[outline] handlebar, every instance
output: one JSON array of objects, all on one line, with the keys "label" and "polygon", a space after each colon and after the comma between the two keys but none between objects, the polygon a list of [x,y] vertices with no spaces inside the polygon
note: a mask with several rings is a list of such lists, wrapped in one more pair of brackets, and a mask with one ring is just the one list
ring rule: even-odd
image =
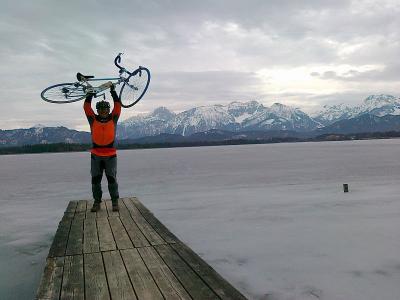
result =
[{"label": "handlebar", "polygon": [[118,64],[121,62],[121,55],[124,53],[119,53],[114,60],[114,64],[121,70],[125,69]]},{"label": "handlebar", "polygon": [[131,75],[136,75],[138,72],[140,77],[141,76],[143,67],[141,66],[136,70],[132,72],[130,72],[128,71],[119,64],[121,61],[121,55],[123,55],[123,53],[119,53],[115,58],[114,60],[114,64],[120,69],[120,74],[124,72],[125,72]]}]

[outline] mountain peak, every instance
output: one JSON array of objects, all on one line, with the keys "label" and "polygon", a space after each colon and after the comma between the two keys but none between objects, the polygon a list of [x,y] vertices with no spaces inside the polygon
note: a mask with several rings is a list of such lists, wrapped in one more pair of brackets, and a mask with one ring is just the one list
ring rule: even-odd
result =
[{"label": "mountain peak", "polygon": [[276,102],[277,103],[272,103],[274,104],[270,107],[273,108],[290,108],[289,106]]},{"label": "mountain peak", "polygon": [[395,97],[391,95],[381,94],[377,95],[371,95],[367,97],[364,101],[364,104],[369,105],[383,105],[390,104],[398,102],[398,99]]},{"label": "mountain peak", "polygon": [[170,119],[175,116],[175,113],[172,112],[165,107],[162,106],[155,109],[151,114],[152,117],[156,117],[160,119],[166,120]]},{"label": "mountain peak", "polygon": [[261,105],[263,105],[254,100],[252,100],[250,101],[244,102],[234,101],[230,103],[227,105],[228,109],[244,108],[257,107]]},{"label": "mountain peak", "polygon": [[258,102],[253,100],[254,101],[242,102],[237,102],[237,101],[229,103],[226,107],[229,114],[230,114],[235,118],[235,122],[237,123],[241,123],[249,117],[254,114],[258,111],[262,111],[264,108],[264,106]]},{"label": "mountain peak", "polygon": [[[388,114],[388,112],[383,112],[380,110],[386,110],[386,108],[389,108],[400,105],[399,100],[399,99],[391,95],[380,94],[378,95],[371,95],[369,96],[364,100],[362,105],[357,108],[358,115],[359,114],[363,112],[370,112],[377,115],[381,115]],[[390,111],[389,114],[391,114]]]},{"label": "mountain peak", "polygon": [[279,103],[274,103],[269,109],[271,112],[281,117],[288,118],[292,117],[290,116],[300,111],[296,108],[292,107]]},{"label": "mountain peak", "polygon": [[36,128],[40,129],[46,127],[45,125],[38,123],[40,124],[36,124],[30,128]]}]

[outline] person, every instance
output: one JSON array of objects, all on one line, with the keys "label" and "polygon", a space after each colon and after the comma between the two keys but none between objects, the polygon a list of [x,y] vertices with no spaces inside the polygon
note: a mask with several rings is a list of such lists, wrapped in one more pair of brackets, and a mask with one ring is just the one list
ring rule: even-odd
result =
[{"label": "person", "polygon": [[110,81],[110,92],[115,106],[110,114],[110,103],[104,100],[96,103],[96,109],[98,114],[95,114],[91,106],[92,99],[94,95],[93,93],[88,93],[84,103],[84,111],[90,125],[93,146],[91,150],[91,172],[92,190],[94,201],[91,211],[96,212],[100,210],[100,206],[102,195],[101,181],[103,176],[103,171],[105,171],[108,183],[108,188],[112,202],[112,211],[119,211],[118,201],[119,197],[117,178],[116,179],[117,169],[117,155],[115,145],[114,146],[117,124],[121,111],[121,103],[114,86]]}]

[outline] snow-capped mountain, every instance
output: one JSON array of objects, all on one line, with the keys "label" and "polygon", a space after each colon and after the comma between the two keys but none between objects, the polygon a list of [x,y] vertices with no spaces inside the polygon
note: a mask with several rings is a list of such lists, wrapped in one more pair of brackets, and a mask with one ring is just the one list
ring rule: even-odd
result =
[{"label": "snow-capped mountain", "polygon": [[[249,137],[249,132],[257,132],[250,137],[259,138],[260,132],[268,132],[269,136],[273,131],[276,136],[288,137],[301,136],[305,137],[331,133],[350,133],[392,131],[400,131],[400,99],[390,95],[370,95],[359,105],[350,107],[343,104],[324,107],[322,111],[312,117],[298,109],[278,103],[268,107],[256,101],[242,102],[232,102],[226,105],[217,104],[217,105],[197,107],[178,113],[174,113],[164,107],[159,107],[149,114],[136,116],[119,123],[117,130],[117,142],[131,141],[145,137],[157,137],[156,141],[175,142],[186,141],[206,137],[209,141],[211,136],[228,136],[235,139]],[[39,124],[27,129],[0,130],[0,146],[17,146],[29,144],[58,143],[91,143],[90,132],[81,132],[63,127],[48,127]]]},{"label": "snow-capped mountain", "polygon": [[242,129],[245,130],[249,129],[254,130],[260,129],[265,130],[290,130],[302,132],[309,131],[313,130],[322,126],[321,124],[311,118],[306,114],[300,110],[296,108],[290,107],[279,103],[275,103],[269,108],[260,109],[251,116],[246,119],[242,124]]},{"label": "snow-capped mountain", "polygon": [[180,134],[184,136],[189,135],[196,132],[201,132],[206,131],[210,129],[220,129],[225,127],[230,124],[235,123],[235,119],[234,116],[230,115],[225,107],[221,105],[215,105],[211,106],[206,106],[194,108],[183,112],[178,114],[169,122],[168,129],[168,133]]},{"label": "snow-capped mountain", "polygon": [[376,116],[395,115],[400,115],[400,98],[397,98],[391,95],[379,94],[381,95],[373,95],[369,96],[359,105],[352,107],[342,104],[329,106],[325,105],[322,110],[317,113],[312,115],[315,120],[321,123],[326,126],[338,121],[348,119],[355,118],[364,114],[368,113]]},{"label": "snow-capped mountain", "polygon": [[135,116],[123,122],[121,127],[118,131],[118,136],[123,139],[130,138],[137,138],[142,136],[157,135],[161,133],[179,134],[185,136],[198,132],[202,132],[214,129],[226,130],[236,132],[246,130],[291,130],[303,132],[313,130],[322,126],[321,125],[299,109],[276,103],[270,107],[265,107],[256,101],[243,102],[232,102],[227,105],[217,105],[197,107],[175,114],[163,108],[164,113],[160,115],[159,108],[147,115],[143,116]]},{"label": "snow-capped mountain", "polygon": [[362,104],[356,108],[357,116],[367,113],[377,116],[394,115],[400,115],[400,99],[390,95],[384,95],[372,95],[366,98]]},{"label": "snow-capped mountain", "polygon": [[132,138],[139,138],[139,137],[156,135],[158,134],[167,132],[167,128],[170,122],[175,116],[175,114],[164,107],[159,107],[150,114],[136,116],[122,122],[118,125],[117,138],[121,139]]},{"label": "snow-capped mountain", "polygon": [[262,111],[266,108],[261,104],[256,101],[252,101],[246,102],[244,103],[235,101],[228,104],[227,109],[228,113],[235,118],[235,123],[241,124],[239,123],[241,123],[258,112],[259,110]]},{"label": "snow-capped mountain", "polygon": [[315,114],[313,118],[317,121],[325,125],[328,125],[340,120],[352,118],[353,117],[353,113],[352,108],[349,107],[342,103],[343,104],[333,105],[324,105],[322,110]]},{"label": "snow-capped mountain", "polygon": [[73,130],[69,129],[65,127],[45,127],[42,125],[34,125],[36,126],[26,129],[0,130],[0,146],[19,146],[31,144],[65,143],[90,143],[91,141],[90,133]]}]

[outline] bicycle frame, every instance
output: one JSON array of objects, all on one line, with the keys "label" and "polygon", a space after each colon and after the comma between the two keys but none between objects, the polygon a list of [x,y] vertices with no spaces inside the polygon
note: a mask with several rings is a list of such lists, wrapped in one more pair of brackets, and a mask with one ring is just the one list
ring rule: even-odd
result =
[{"label": "bicycle frame", "polygon": [[[110,88],[110,82],[115,80],[117,81],[116,84],[120,84],[123,80],[123,78],[121,77],[117,77],[113,78],[99,78],[83,79],[78,83],[77,84],[81,85],[85,85],[87,93],[88,92],[96,93],[96,97],[101,95],[97,95],[98,94]],[[107,79],[107,82],[99,86],[95,87],[94,87],[88,82],[93,81],[106,81]]]},{"label": "bicycle frame", "polygon": [[[121,66],[119,64],[121,60],[121,55],[124,53],[119,53],[115,59],[114,60],[114,64],[119,68],[119,72],[120,76],[119,77],[101,78],[86,78],[82,76],[80,81],[79,82],[78,80],[79,84],[86,83],[87,91],[87,92],[91,92],[95,93],[96,97],[101,95],[97,95],[98,94],[107,89],[110,87],[110,81],[112,81],[116,80],[117,85],[126,80],[127,78],[121,76],[125,73],[129,75],[129,76],[133,74]],[[97,87],[94,87],[88,82],[93,81],[107,81],[105,80],[109,81]],[[140,66],[139,69],[140,71]]]}]

